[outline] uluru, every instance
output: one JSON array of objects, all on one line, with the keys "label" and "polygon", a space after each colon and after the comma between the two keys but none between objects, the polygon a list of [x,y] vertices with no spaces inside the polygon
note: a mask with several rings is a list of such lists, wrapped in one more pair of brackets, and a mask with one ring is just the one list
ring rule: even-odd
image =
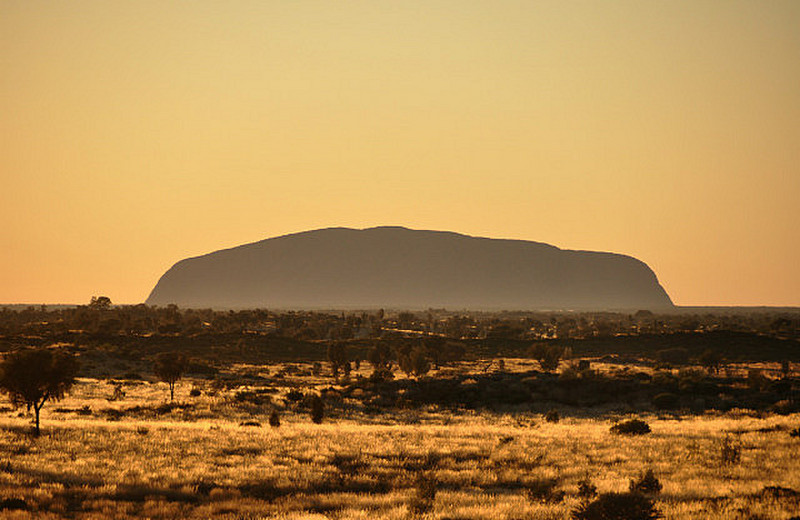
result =
[{"label": "uluru", "polygon": [[430,308],[505,310],[581,310],[661,309],[673,307],[672,301],[651,269],[642,261],[622,254],[561,249],[551,245],[529,241],[476,237],[445,231],[414,230],[401,227],[375,227],[366,229],[328,228],[280,236],[179,261],[163,274],[145,302],[150,305],[176,304],[182,307],[312,309]]}]

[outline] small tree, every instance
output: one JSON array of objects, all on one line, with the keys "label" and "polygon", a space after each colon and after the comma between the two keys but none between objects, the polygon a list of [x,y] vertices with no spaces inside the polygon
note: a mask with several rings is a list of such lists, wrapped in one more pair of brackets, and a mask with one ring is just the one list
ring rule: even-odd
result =
[{"label": "small tree", "polygon": [[408,375],[413,375],[418,378],[424,375],[430,370],[431,366],[424,348],[420,346],[417,346],[405,352],[398,354],[398,362],[401,369]]},{"label": "small tree", "polygon": [[384,343],[378,343],[369,353],[369,361],[373,367],[373,371],[369,379],[375,382],[388,380],[393,378],[391,356],[391,349]]},{"label": "small tree", "polygon": [[174,401],[174,390],[176,382],[183,376],[188,367],[188,360],[185,355],[174,352],[165,352],[157,355],[154,365],[154,371],[156,375],[161,381],[165,382],[169,385],[170,393],[170,401]]},{"label": "small tree", "polygon": [[414,314],[410,312],[400,312],[397,319],[397,324],[398,328],[406,330],[411,329],[416,318]]},{"label": "small tree", "polygon": [[717,351],[710,349],[706,349],[700,356],[698,360],[702,366],[706,369],[709,374],[713,373],[718,375],[720,366],[722,363],[722,355]]},{"label": "small tree", "polygon": [[18,406],[24,404],[29,408],[33,408],[35,415],[35,434],[40,435],[40,410],[48,400],[60,400],[72,386],[78,371],[78,363],[74,356],[63,352],[44,349],[27,349],[8,354],[0,366],[0,389],[8,393],[13,405]]},{"label": "small tree", "polygon": [[387,344],[383,343],[379,343],[370,350],[368,356],[369,361],[375,370],[385,369],[389,367],[391,363],[391,350]]},{"label": "small tree", "polygon": [[339,371],[341,370],[345,371],[345,375],[349,375],[350,369],[350,364],[349,362],[347,348],[345,344],[341,342],[334,342],[329,345],[327,351],[327,356],[331,366],[333,377],[338,380]]},{"label": "small tree", "polygon": [[90,302],[88,305],[89,308],[93,310],[107,310],[111,308],[112,303],[110,299],[106,296],[101,296],[97,297],[93,295]]},{"label": "small tree", "polygon": [[562,349],[556,346],[552,346],[542,343],[536,343],[531,349],[532,357],[538,361],[543,371],[547,372],[551,372],[557,369],[563,352]]}]

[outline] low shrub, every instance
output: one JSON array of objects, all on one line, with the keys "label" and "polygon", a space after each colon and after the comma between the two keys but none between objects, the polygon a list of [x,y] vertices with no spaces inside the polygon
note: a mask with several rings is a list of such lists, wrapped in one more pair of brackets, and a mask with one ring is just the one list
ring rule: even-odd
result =
[{"label": "low shrub", "polygon": [[285,396],[286,400],[293,402],[298,402],[302,401],[305,397],[305,396],[302,391],[296,390],[291,390]]},{"label": "low shrub", "polygon": [[553,423],[555,423],[559,422],[560,418],[559,412],[555,409],[551,409],[546,413],[544,417],[545,421]]},{"label": "low shrub", "polygon": [[262,391],[256,390],[243,390],[235,393],[234,398],[237,402],[254,404],[255,405],[265,405],[271,403],[271,396]]},{"label": "low shrub", "polygon": [[528,499],[533,502],[560,502],[563,498],[565,494],[563,491],[556,491],[555,489],[558,483],[558,479],[537,479],[527,483],[525,492]]},{"label": "low shrub", "polygon": [[765,486],[758,494],[760,497],[767,498],[774,500],[785,500],[800,501],[800,492],[793,490],[795,489],[779,486]]},{"label": "low shrub", "polygon": [[797,405],[788,399],[776,401],[771,407],[771,410],[775,413],[781,415],[788,415],[797,411],[798,411]]},{"label": "low shrub", "polygon": [[175,409],[179,408],[179,406],[175,404],[171,403],[164,403],[154,408],[153,412],[157,415],[163,415],[171,413]]},{"label": "low shrub", "polygon": [[597,496],[597,488],[587,475],[586,477],[578,482],[578,489],[577,496],[583,500],[588,500],[592,499]]},{"label": "low shrub", "polygon": [[721,441],[719,450],[720,458],[720,462],[725,465],[730,465],[738,463],[741,459],[741,445],[733,441],[730,437],[727,436]]},{"label": "low shrub", "polygon": [[362,457],[361,453],[337,453],[330,459],[330,464],[337,468],[337,469],[342,476],[353,477],[361,472],[368,466],[368,462]]},{"label": "low shrub", "polygon": [[324,415],[324,403],[321,397],[315,395],[311,401],[311,408],[310,413],[312,421],[316,424],[320,424],[322,422]]},{"label": "low shrub", "polygon": [[769,385],[770,381],[763,373],[761,369],[753,368],[749,368],[747,375],[747,384],[750,389],[756,391],[762,390]]},{"label": "low shrub", "polygon": [[208,482],[202,481],[197,483],[194,487],[194,492],[202,496],[209,496],[212,490],[217,487],[213,484]]},{"label": "low shrub", "polygon": [[631,493],[652,494],[658,494],[662,489],[662,485],[658,479],[656,478],[652,469],[648,469],[647,471],[640,475],[638,479],[634,480],[630,480],[629,489]]},{"label": "low shrub", "polygon": [[374,369],[368,379],[370,382],[375,384],[385,382],[394,379],[394,375],[392,371],[389,367],[380,367]]},{"label": "low shrub", "polygon": [[28,510],[29,508],[28,504],[22,499],[16,498],[7,498],[0,501],[0,511],[5,510]]},{"label": "low shrub", "polygon": [[678,372],[678,376],[679,388],[686,391],[696,388],[701,383],[707,379],[707,372],[698,368],[686,367],[680,369]]},{"label": "low shrub", "polygon": [[574,381],[580,378],[580,374],[577,365],[573,363],[570,363],[562,369],[559,375],[559,381]]},{"label": "low shrub", "polygon": [[118,421],[123,418],[126,414],[125,410],[118,409],[109,408],[99,411],[106,416],[107,421]]},{"label": "low shrub", "polygon": [[644,495],[636,493],[603,493],[596,500],[581,504],[570,513],[573,520],[654,520],[662,518],[660,511],[655,506],[652,499]]},{"label": "low shrub", "polygon": [[612,426],[610,429],[611,433],[622,435],[642,435],[652,432],[649,426],[646,422],[639,419],[630,419],[632,420],[622,421]]},{"label": "low shrub", "polygon": [[276,428],[280,426],[280,419],[277,410],[273,410],[269,417],[269,425],[272,427]]},{"label": "low shrub", "polygon": [[437,491],[437,481],[431,476],[424,473],[417,474],[414,484],[414,492],[409,505],[411,513],[419,515],[432,511]]}]

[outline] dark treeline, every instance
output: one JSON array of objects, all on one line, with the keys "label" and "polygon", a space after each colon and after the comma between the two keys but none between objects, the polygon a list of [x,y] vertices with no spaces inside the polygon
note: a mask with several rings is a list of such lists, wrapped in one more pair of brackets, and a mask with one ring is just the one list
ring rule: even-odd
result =
[{"label": "dark treeline", "polygon": [[0,349],[8,350],[27,345],[45,346],[57,343],[101,347],[129,358],[169,350],[185,350],[193,355],[224,360],[325,360],[327,347],[333,342],[345,342],[353,356],[366,359],[376,345],[387,344],[392,352],[408,353],[423,342],[430,362],[436,363],[439,350],[443,358],[489,359],[500,356],[527,356],[532,345],[543,342],[569,349],[579,356],[627,355],[674,362],[695,360],[709,348],[728,361],[762,361],[800,360],[800,312],[768,310],[686,314],[656,314],[644,309],[633,313],[605,312],[458,312],[436,309],[420,312],[345,312],[246,310],[181,309],[176,306],[116,305],[102,295],[81,306],[36,306],[0,309]]},{"label": "dark treeline", "polygon": [[422,334],[437,335],[460,339],[491,339],[496,338],[516,340],[585,339],[657,334],[696,333],[723,331],[756,334],[785,339],[800,339],[800,311],[760,311],[655,314],[645,309],[633,313],[607,312],[459,312],[435,309],[419,312],[386,312],[382,310],[366,312],[273,311],[261,309],[219,311],[210,309],[181,309],[174,305],[160,307],[141,304],[114,306],[108,298],[100,297],[83,306],[31,306],[22,309],[0,308],[0,335],[7,337],[25,335],[46,337],[73,332],[94,335],[176,335],[192,336],[206,333],[217,334],[268,334],[301,340],[343,340],[376,337],[389,333]]},{"label": "dark treeline", "polygon": [[[434,403],[486,408],[498,404],[589,407],[624,401],[635,407],[721,409],[739,407],[796,409],[794,363],[800,362],[799,314],[789,311],[688,314],[655,314],[645,309],[634,313],[502,312],[452,312],[436,308],[421,312],[347,312],[181,309],[176,306],[114,306],[108,298],[100,297],[83,306],[48,308],[44,306],[0,310],[0,351],[8,352],[29,347],[52,347],[78,357],[81,376],[125,381],[158,378],[158,364],[165,354],[181,357],[181,371],[226,386],[284,384],[283,376],[294,374],[329,378],[342,395],[361,395],[366,406],[376,408]],[[278,363],[268,380],[254,372],[246,376],[231,370],[238,363],[255,367]],[[516,357],[534,360],[524,370],[506,371],[505,361]],[[736,363],[766,362],[780,363],[779,368],[734,367]],[[619,369],[599,371],[592,368],[597,360]],[[466,370],[461,361],[473,362]]]}]

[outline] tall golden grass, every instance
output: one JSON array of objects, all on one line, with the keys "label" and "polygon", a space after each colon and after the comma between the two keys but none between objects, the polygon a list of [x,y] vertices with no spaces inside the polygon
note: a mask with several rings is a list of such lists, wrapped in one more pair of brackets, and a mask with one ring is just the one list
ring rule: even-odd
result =
[{"label": "tall golden grass", "polygon": [[[640,415],[652,428],[651,434],[633,437],[613,435],[608,429],[619,416],[609,415],[594,418],[563,416],[559,423],[546,422],[541,415],[521,411],[501,413],[431,408],[396,411],[374,416],[348,412],[347,401],[321,424],[313,424],[305,411],[285,409],[278,429],[267,426],[268,407],[240,407],[230,397],[235,389],[210,392],[206,381],[181,381],[176,399],[191,406],[151,412],[168,398],[165,385],[145,383],[126,385],[123,400],[108,401],[114,386],[105,380],[81,379],[67,400],[46,406],[42,415],[43,435],[37,439],[28,434],[30,418],[6,407],[0,415],[0,499],[22,498],[29,507],[27,511],[0,511],[0,516],[11,518],[66,518],[97,519],[135,517],[157,518],[335,518],[339,519],[410,518],[419,474],[435,480],[437,491],[428,511],[419,513],[424,518],[495,519],[563,519],[579,504],[578,482],[589,477],[600,493],[627,490],[629,481],[649,467],[664,486],[655,502],[666,518],[727,519],[761,518],[786,519],[800,511],[800,494],[768,488],[772,486],[800,490],[800,441],[787,433],[800,424],[800,415],[763,415],[738,411],[691,416]],[[555,499],[537,499],[526,491],[543,479],[557,479]],[[720,449],[725,438],[742,450],[740,461],[727,464]],[[190,387],[203,388],[201,397],[189,397]],[[262,426],[241,426],[244,419],[259,421]],[[308,378],[307,385],[331,383]],[[80,415],[83,406],[89,406],[92,415]],[[116,416],[105,409],[122,410]]]}]

